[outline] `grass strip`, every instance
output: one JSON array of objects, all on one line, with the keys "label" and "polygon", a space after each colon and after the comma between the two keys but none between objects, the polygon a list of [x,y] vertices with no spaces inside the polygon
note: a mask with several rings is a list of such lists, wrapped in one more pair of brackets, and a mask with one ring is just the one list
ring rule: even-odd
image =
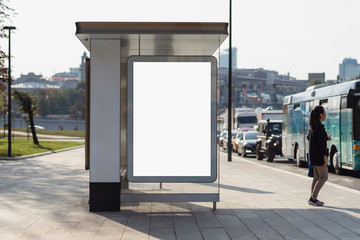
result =
[{"label": "grass strip", "polygon": [[[32,139],[28,140],[25,138],[21,138],[17,139],[12,140],[12,157],[15,157],[29,155],[46,152],[50,151],[54,151],[58,150],[77,146],[84,145],[84,142],[59,141],[40,141],[40,145],[39,146],[34,144],[33,143]],[[0,139],[0,157],[7,157],[8,155],[8,143],[7,139]]]}]

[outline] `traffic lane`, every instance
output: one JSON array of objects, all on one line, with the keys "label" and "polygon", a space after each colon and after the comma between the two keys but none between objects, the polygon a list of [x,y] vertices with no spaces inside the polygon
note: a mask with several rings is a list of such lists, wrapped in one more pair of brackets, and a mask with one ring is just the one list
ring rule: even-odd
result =
[{"label": "traffic lane", "polygon": [[[250,155],[250,156],[244,158],[236,153],[232,154],[233,161],[238,161],[242,159],[250,160],[263,165],[267,165],[267,166],[284,170],[294,173],[301,174],[299,175],[307,176],[308,170],[307,168],[301,168],[297,167],[295,161],[290,161],[283,157],[276,157],[273,162],[267,162],[266,159],[262,160],[257,160],[255,154],[254,156]],[[360,190],[360,178],[359,174],[356,175],[354,171],[344,170],[342,175],[337,175],[333,173],[329,172],[329,177],[328,181],[336,184],[356,190]],[[225,151],[221,148],[222,153],[228,153]]]}]

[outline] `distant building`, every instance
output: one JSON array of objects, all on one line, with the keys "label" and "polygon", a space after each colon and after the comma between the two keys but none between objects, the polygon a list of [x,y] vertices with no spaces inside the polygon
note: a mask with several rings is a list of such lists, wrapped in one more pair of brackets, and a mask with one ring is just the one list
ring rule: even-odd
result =
[{"label": "distant building", "polygon": [[53,82],[47,81],[41,74],[39,75],[34,74],[36,73],[31,72],[27,74],[21,74],[21,76],[12,83],[12,88],[18,89],[23,91],[27,91],[27,92],[36,90],[37,89],[55,88],[59,88],[59,86],[56,86]]},{"label": "distant building", "polygon": [[85,66],[86,58],[88,58],[86,52],[84,52],[81,58],[81,62],[79,66],[79,68],[70,68],[70,72],[65,72],[57,73],[52,76],[52,81],[56,82],[58,86],[62,89],[76,88],[77,84],[78,86],[79,81],[85,81]]},{"label": "distant building", "polygon": [[324,72],[322,73],[308,73],[308,77],[309,83],[310,86],[319,84],[324,83],[325,83],[325,74]]},{"label": "distant building", "polygon": [[13,82],[19,83],[32,82],[40,82],[44,80],[43,76],[41,74],[39,75],[34,74],[36,73],[30,72],[29,73],[25,75],[26,74],[21,74],[21,76]]},{"label": "distant building", "polygon": [[76,88],[80,80],[81,81],[85,81],[85,64],[87,56],[86,52],[84,52],[81,58],[81,62],[78,68],[70,68],[70,72],[62,72],[54,74],[50,79],[46,79],[41,75],[36,75],[35,73],[31,72],[27,74],[21,74],[20,78],[15,80],[12,85],[13,88],[21,89],[23,91],[33,91],[37,89],[43,89],[50,88],[63,89]]},{"label": "distant building", "polygon": [[87,52],[84,52],[81,58],[81,62],[79,70],[80,72],[80,81],[85,81],[85,72],[86,58],[88,58],[87,54],[85,53]]},{"label": "distant building", "polygon": [[[220,68],[228,68],[229,66],[229,49],[225,49],[221,54],[220,52]],[[234,47],[232,49],[232,67],[234,70],[237,66],[237,49],[238,48]]]},{"label": "distant building", "polygon": [[[261,106],[262,104],[271,105],[279,110],[282,106],[282,102],[284,96],[304,91],[309,85],[309,80],[297,80],[288,73],[285,75],[281,75],[276,71],[270,70],[266,70],[262,68],[255,69],[233,69],[233,77],[232,86],[233,92],[232,94],[233,98],[232,102],[234,107],[239,107],[244,105],[249,106]],[[220,71],[220,87],[219,91],[220,99],[219,98],[220,106],[222,107],[227,105],[228,88],[227,84],[228,78],[228,70],[223,68]]]},{"label": "distant building", "polygon": [[80,73],[79,68],[70,68],[70,72],[65,72],[57,73],[52,76],[52,80],[61,80],[65,81],[70,80],[75,80],[79,81],[80,77]]},{"label": "distant building", "polygon": [[359,65],[356,59],[349,58],[345,58],[341,64],[339,64],[339,74],[338,78],[340,82],[348,81],[359,76],[360,74],[360,63]]}]

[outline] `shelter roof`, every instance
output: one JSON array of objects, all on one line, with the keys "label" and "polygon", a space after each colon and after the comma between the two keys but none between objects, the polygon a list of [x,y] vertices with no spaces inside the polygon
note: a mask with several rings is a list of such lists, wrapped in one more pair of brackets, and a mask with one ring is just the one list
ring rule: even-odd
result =
[{"label": "shelter roof", "polygon": [[207,22],[76,22],[76,35],[86,48],[90,51],[90,40],[95,39],[121,39],[122,57],[134,55],[213,55],[228,35],[227,27],[229,23]]}]

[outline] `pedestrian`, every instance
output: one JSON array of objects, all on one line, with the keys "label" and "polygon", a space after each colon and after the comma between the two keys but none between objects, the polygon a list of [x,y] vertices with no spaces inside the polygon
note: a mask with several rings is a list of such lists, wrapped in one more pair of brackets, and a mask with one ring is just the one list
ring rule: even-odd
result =
[{"label": "pedestrian", "polygon": [[309,141],[309,151],[310,163],[313,167],[313,174],[314,172],[313,181],[311,187],[311,195],[308,201],[309,205],[323,206],[324,202],[318,200],[317,198],[320,191],[323,186],[328,178],[328,156],[327,141],[331,140],[331,136],[328,136],[322,123],[326,118],[326,114],[325,109],[321,106],[317,106],[311,111],[309,121],[310,128],[308,137]]}]

